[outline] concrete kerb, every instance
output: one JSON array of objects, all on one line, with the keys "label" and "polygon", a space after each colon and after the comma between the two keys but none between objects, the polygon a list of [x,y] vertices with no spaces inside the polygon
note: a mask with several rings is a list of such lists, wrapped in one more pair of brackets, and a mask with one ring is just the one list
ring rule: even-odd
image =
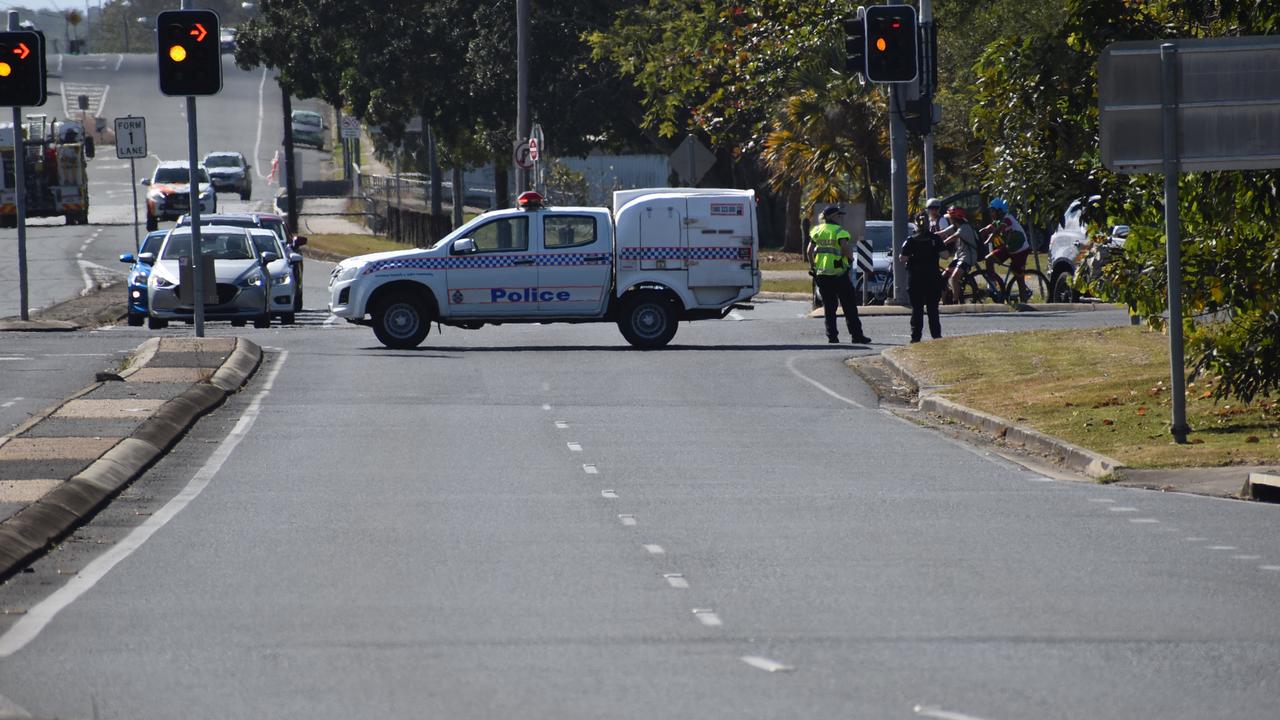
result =
[{"label": "concrete kerb", "polygon": [[1003,439],[1006,443],[1019,446],[1038,453],[1054,457],[1067,468],[1094,478],[1104,478],[1125,467],[1119,461],[997,416],[979,411],[948,399],[938,394],[939,387],[921,384],[918,376],[897,357],[902,348],[889,348],[881,354],[887,364],[896,372],[915,386],[918,394],[918,407],[922,411],[943,417]]},{"label": "concrete kerb", "polygon": [[[222,404],[229,395],[239,390],[260,365],[263,350],[253,342],[237,337],[235,347],[208,382],[195,384],[179,397],[165,403],[155,415],[79,473],[0,524],[0,580],[7,578],[22,568],[48,547],[67,535],[101,508],[117,493],[145,471],[202,416]],[[94,383],[24,424],[7,438],[15,436],[47,417],[67,402],[98,388],[103,383]],[[149,360],[154,354],[160,343],[149,341],[138,349]],[[130,366],[133,371],[145,365],[145,360]]]}]

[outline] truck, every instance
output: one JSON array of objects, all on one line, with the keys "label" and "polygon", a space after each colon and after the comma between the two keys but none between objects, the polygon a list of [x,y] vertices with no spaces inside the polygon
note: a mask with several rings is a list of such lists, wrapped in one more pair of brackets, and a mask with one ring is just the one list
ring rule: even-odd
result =
[{"label": "truck", "polygon": [[368,254],[342,260],[329,275],[329,312],[352,323],[371,326],[377,339],[386,347],[402,349],[417,347],[427,336],[431,323],[468,329],[511,323],[614,322],[630,345],[647,350],[668,345],[682,320],[722,319],[754,297],[760,289],[758,216],[754,190],[662,188],[615,191],[612,208],[548,206],[537,192],[520,194],[516,208],[486,212],[450,233],[429,248]]},{"label": "truck", "polygon": [[[26,217],[50,217],[65,216],[67,225],[88,224],[89,203],[85,135],[82,124],[73,122],[51,122],[43,115],[27,116],[23,133]],[[14,129],[12,124],[0,125],[0,161],[3,165],[3,188],[0,192],[0,227],[17,227],[17,217],[14,151]]]}]

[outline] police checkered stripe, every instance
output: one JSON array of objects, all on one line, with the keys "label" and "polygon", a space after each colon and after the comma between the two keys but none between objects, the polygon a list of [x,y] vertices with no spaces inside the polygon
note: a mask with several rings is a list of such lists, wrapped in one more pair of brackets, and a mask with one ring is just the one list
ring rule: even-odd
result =
[{"label": "police checkered stripe", "polygon": [[624,248],[621,252],[621,259],[628,260],[660,260],[665,259],[688,260],[731,260],[736,261],[750,258],[751,248],[728,246],[720,247],[700,247],[690,248],[674,247]]},{"label": "police checkered stripe", "polygon": [[385,270],[419,269],[428,270],[469,269],[490,269],[512,267],[514,260],[532,258],[537,266],[552,267],[610,264],[611,259],[608,253],[551,253],[539,255],[481,255],[461,257],[433,258],[403,258],[378,261],[369,264],[364,271],[365,275]]}]

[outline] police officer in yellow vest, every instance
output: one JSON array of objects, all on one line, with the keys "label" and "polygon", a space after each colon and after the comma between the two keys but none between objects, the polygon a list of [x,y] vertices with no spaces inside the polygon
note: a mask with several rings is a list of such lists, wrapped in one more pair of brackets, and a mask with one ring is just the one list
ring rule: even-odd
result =
[{"label": "police officer in yellow vest", "polygon": [[851,268],[852,246],[850,234],[836,222],[844,213],[838,206],[829,206],[822,211],[822,222],[812,228],[805,254],[811,266],[824,309],[826,331],[829,343],[839,343],[835,308],[838,301],[843,310],[853,343],[863,344],[872,342],[870,338],[864,335],[858,314],[855,294],[850,273]]}]

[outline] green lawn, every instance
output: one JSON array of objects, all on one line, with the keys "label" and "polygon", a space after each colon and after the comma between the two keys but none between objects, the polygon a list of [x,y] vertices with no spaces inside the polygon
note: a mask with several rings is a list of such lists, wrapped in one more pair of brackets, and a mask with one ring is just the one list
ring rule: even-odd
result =
[{"label": "green lawn", "polygon": [[1099,330],[1044,331],[951,338],[909,346],[900,357],[932,383],[946,386],[941,394],[966,405],[1020,423],[1112,457],[1131,467],[1219,466],[1237,464],[1269,464],[1280,462],[1280,397],[1262,398],[1247,406],[1233,401],[1216,402],[1209,398],[1214,378],[1201,377],[1187,387],[1187,408],[1191,445],[1175,445],[1168,431],[1171,419],[1168,337],[1138,327]]}]

